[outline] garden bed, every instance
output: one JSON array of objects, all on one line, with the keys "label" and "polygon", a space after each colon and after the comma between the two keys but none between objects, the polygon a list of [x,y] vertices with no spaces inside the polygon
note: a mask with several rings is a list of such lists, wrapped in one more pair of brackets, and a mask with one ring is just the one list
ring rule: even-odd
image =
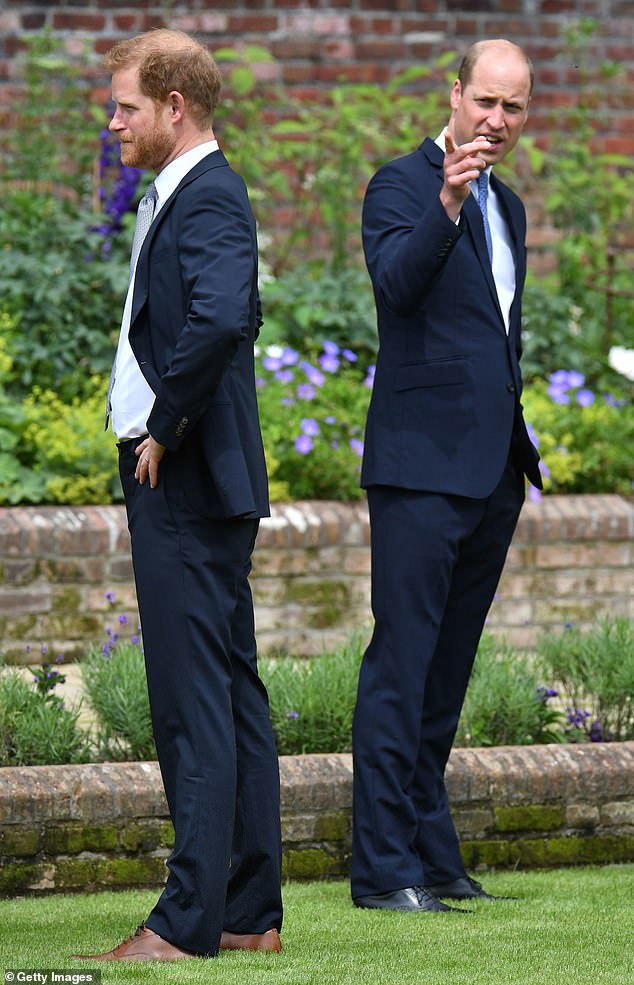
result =
[{"label": "garden bed", "polygon": [[[539,867],[634,861],[634,741],[600,745],[590,744],[454,750],[449,761],[447,784],[466,864],[472,870]],[[161,885],[173,837],[157,763],[98,764],[0,769],[0,896]],[[346,875],[349,870],[352,785],[352,762],[350,754],[280,757],[284,871],[286,878],[311,879]]]}]

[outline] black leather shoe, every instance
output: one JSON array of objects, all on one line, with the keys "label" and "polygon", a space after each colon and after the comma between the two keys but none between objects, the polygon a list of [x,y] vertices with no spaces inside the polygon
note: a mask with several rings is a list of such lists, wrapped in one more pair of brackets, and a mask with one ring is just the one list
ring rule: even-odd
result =
[{"label": "black leather shoe", "polygon": [[481,884],[471,877],[465,876],[448,883],[424,886],[424,890],[436,897],[461,900],[470,899],[476,899],[489,901],[504,900],[513,900],[517,897],[495,896],[490,894],[485,891]]},{"label": "black leather shoe", "polygon": [[419,886],[414,886],[383,894],[355,897],[353,901],[355,906],[362,908],[381,909],[404,912],[470,912],[450,907],[443,903],[427,890]]}]

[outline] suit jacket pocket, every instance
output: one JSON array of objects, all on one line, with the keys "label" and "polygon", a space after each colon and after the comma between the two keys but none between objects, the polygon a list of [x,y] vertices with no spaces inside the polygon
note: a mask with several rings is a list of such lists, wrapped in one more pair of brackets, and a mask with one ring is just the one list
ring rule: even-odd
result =
[{"label": "suit jacket pocket", "polygon": [[396,369],[394,379],[394,388],[396,392],[406,391],[412,389],[464,384],[467,376],[466,362],[463,357],[456,357],[449,359],[401,366]]}]

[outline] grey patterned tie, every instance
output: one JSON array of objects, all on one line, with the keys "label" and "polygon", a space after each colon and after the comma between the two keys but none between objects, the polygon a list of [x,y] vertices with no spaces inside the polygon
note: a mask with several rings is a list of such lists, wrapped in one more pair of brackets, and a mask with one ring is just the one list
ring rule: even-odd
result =
[{"label": "grey patterned tie", "polygon": [[[158,196],[154,181],[148,187],[138,206],[136,222],[131,254],[130,269],[130,280],[134,273],[140,251],[153,219],[155,207]],[[116,355],[111,370],[106,400],[105,429],[107,431],[109,418],[111,411],[111,398],[115,380]]]},{"label": "grey patterned tie", "polygon": [[491,228],[489,224],[487,203],[489,190],[489,176],[486,171],[482,171],[478,178],[478,203],[482,214],[488,254],[491,264],[493,254]]}]

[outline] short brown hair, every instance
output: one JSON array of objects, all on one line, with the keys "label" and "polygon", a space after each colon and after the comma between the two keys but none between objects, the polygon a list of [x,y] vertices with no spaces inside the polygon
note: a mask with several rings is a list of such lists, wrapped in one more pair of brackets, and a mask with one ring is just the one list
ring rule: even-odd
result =
[{"label": "short brown hair", "polygon": [[202,130],[211,124],[219,98],[222,82],[221,74],[210,52],[195,39],[183,32],[166,29],[156,29],[116,43],[104,56],[104,67],[111,72],[138,65],[140,91],[157,103],[164,103],[171,91],[179,91],[190,106],[193,119]]},{"label": "short brown hair", "polygon": [[468,48],[459,66],[458,75],[462,91],[469,84],[477,61],[480,56],[486,47],[495,44],[502,46],[509,46],[515,49],[518,54],[525,60],[529,74],[530,85],[529,96],[532,92],[534,83],[534,68],[530,59],[524,50],[518,45],[505,39],[488,40],[475,42]]}]

